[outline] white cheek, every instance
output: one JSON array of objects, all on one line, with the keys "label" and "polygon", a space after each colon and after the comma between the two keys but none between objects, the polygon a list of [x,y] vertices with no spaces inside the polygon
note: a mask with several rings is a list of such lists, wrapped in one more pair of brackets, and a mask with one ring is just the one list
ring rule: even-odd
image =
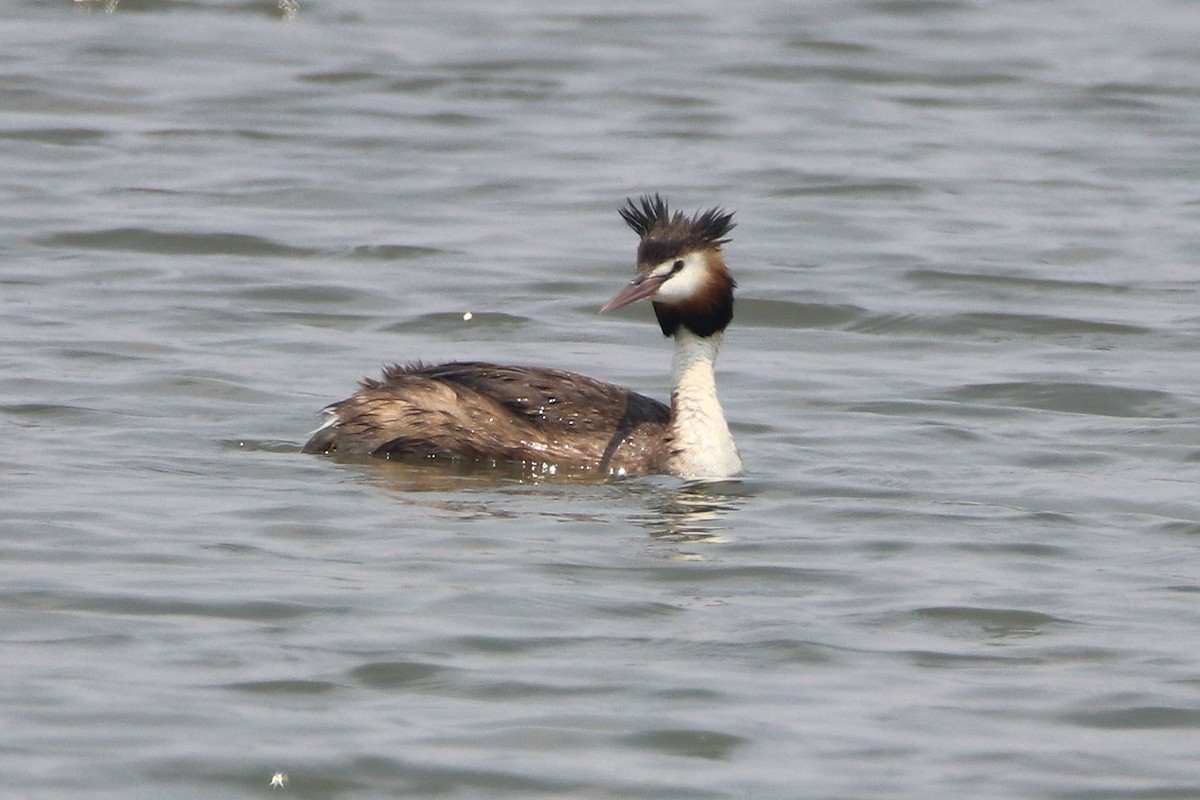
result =
[{"label": "white cheek", "polygon": [[[707,278],[707,267],[703,254],[695,253],[685,256],[683,268],[664,282],[653,297],[654,301],[669,302],[680,302],[693,297],[701,291]],[[668,272],[673,268],[674,260],[661,264],[654,272],[657,273]]]}]

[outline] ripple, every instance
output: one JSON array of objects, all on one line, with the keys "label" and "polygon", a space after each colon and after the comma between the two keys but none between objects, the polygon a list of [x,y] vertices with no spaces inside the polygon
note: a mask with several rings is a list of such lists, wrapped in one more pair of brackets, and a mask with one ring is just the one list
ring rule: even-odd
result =
[{"label": "ripple", "polygon": [[29,141],[46,144],[53,144],[67,146],[90,145],[101,141],[109,136],[109,132],[100,129],[80,127],[63,127],[59,128],[32,128],[0,132],[0,140]]},{"label": "ripple", "polygon": [[1158,390],[1138,389],[1080,382],[1006,382],[965,386],[947,393],[947,398],[960,402],[1011,406],[1055,412],[1127,418],[1171,419],[1194,412],[1170,393]]},{"label": "ripple", "polygon": [[434,248],[411,245],[389,244],[382,245],[366,245],[354,247],[349,254],[354,258],[394,261],[419,259],[434,255],[446,254],[450,251]]},{"label": "ripple", "polygon": [[[872,402],[855,404],[846,408],[853,413],[864,413],[902,417],[934,417],[943,419],[943,424],[946,419],[960,417],[968,419],[975,419],[984,415],[981,410],[950,401],[906,400],[884,400]],[[975,441],[980,439],[979,435],[968,430],[959,429],[957,437],[964,441]],[[991,408],[989,416],[1010,415],[1019,413],[1015,411],[1000,412]]]},{"label": "ripple", "polygon": [[965,626],[979,629],[989,634],[1005,636],[1035,633],[1059,624],[1070,624],[1069,620],[1038,612],[1021,609],[976,607],[972,606],[937,606],[916,609],[912,613],[916,618],[935,623],[941,626]]},{"label": "ripple", "polygon": [[640,732],[621,738],[625,744],[641,749],[649,750],[676,756],[714,760],[729,760],[738,749],[750,743],[748,739],[716,731],[692,729],[663,729]]},{"label": "ripple", "polygon": [[17,403],[0,405],[0,411],[10,416],[45,423],[80,423],[90,420],[98,413],[114,413],[91,408],[63,404],[41,403]]},{"label": "ripple", "polygon": [[856,181],[848,179],[841,181],[814,183],[801,186],[775,190],[770,193],[773,197],[797,197],[812,196],[819,197],[860,196],[866,198],[890,198],[895,199],[916,197],[927,193],[928,189],[917,183],[902,181]]},{"label": "ripple", "polygon": [[480,653],[490,655],[496,654],[505,655],[517,655],[537,652],[550,647],[554,647],[562,643],[562,639],[551,639],[547,637],[508,637],[477,635],[470,635],[455,638],[449,641],[459,650],[466,653]]},{"label": "ripple", "polygon": [[1010,666],[1014,664],[1023,664],[1034,663],[1033,659],[1002,654],[953,653],[941,651],[917,650],[906,654],[913,664],[918,667],[930,669],[973,669],[981,667]]},{"label": "ripple", "polygon": [[657,617],[668,617],[680,613],[683,609],[676,605],[659,602],[620,602],[595,607],[596,614],[613,618],[626,619],[649,619]]},{"label": "ripple", "polygon": [[992,337],[998,333],[1018,334],[1032,336],[1122,336],[1151,334],[1153,330],[1144,326],[1050,315],[996,312],[970,312],[948,315],[888,314],[872,314],[864,316],[848,328],[856,332],[889,335],[924,335]]},{"label": "ripple", "polygon": [[1117,335],[1138,335],[1152,333],[1151,329],[1143,326],[1046,315],[990,312],[986,313],[969,313],[951,316],[949,320],[959,323],[971,332],[980,333],[991,331],[1013,332],[1034,335],[1077,335],[1094,334]]},{"label": "ripple", "polygon": [[748,326],[775,328],[841,328],[862,317],[867,312],[860,307],[844,304],[805,303],[787,301],[746,298],[737,301],[737,323],[739,327]]},{"label": "ripple", "polygon": [[22,610],[72,610],[88,612],[99,612],[131,616],[173,616],[230,619],[259,622],[275,622],[307,617],[315,612],[324,613],[332,609],[278,601],[200,602],[152,597],[137,597],[122,595],[100,595],[45,591],[27,591],[0,595],[0,607]]},{"label": "ripple", "polygon": [[[1200,536],[1200,522],[1191,520],[1171,520],[1154,525],[1154,528],[1157,532],[1175,535],[1182,535],[1196,537]],[[1194,462],[1200,461],[1200,456],[1188,460]]]},{"label": "ripple", "polygon": [[340,688],[337,684],[325,681],[301,680],[269,680],[265,681],[254,681],[226,684],[225,688],[254,694],[275,695],[313,695],[326,694]]},{"label": "ripple", "polygon": [[[1013,275],[959,272],[933,269],[915,269],[906,272],[904,277],[916,283],[933,288],[949,285],[1005,286],[1024,291],[1029,289],[1042,290],[1046,289],[1123,294],[1133,291],[1132,287],[1125,283],[1109,283],[1093,281],[1077,281],[1021,275]],[[1109,255],[1107,250],[1093,250],[1092,256]],[[1077,259],[1080,253],[1076,248],[1073,252]]]},{"label": "ripple", "polygon": [[510,681],[490,682],[470,689],[463,693],[476,699],[509,702],[519,699],[533,700],[572,697],[593,698],[604,695],[622,694],[626,689],[625,685],[598,685],[590,684],[568,685],[554,685],[524,681]]},{"label": "ripple", "polygon": [[272,302],[292,306],[298,304],[308,304],[322,306],[334,304],[351,304],[373,296],[369,292],[344,286],[339,286],[324,284],[282,284],[239,289],[235,292],[237,296],[258,302]]},{"label": "ripple", "polygon": [[163,231],[140,227],[123,227],[100,230],[65,232],[43,237],[37,240],[43,246],[166,254],[171,255],[213,255],[267,257],[311,256],[317,254],[316,250],[285,245],[259,236],[224,232],[204,233]]},{"label": "ripple", "polygon": [[388,661],[364,664],[351,670],[348,675],[353,682],[366,687],[377,689],[401,689],[415,686],[428,685],[433,679],[441,677],[449,673],[448,669],[439,665],[412,661]]},{"label": "ripple", "polygon": [[[797,590],[807,586],[828,584],[841,585],[847,578],[845,574],[837,571],[779,565],[703,565],[690,561],[659,567],[648,567],[635,570],[621,570],[626,575],[636,572],[642,574],[646,579],[667,584],[678,582],[693,583],[701,574],[706,585],[714,588],[727,584],[751,583],[760,588],[775,584]],[[578,578],[590,575],[604,576],[612,571],[608,568],[566,563],[554,563],[543,566],[546,573]]]},{"label": "ripple", "polygon": [[1077,712],[1064,715],[1064,719],[1079,726],[1109,730],[1200,729],[1200,708],[1183,708],[1167,706],[1132,706],[1123,708],[1086,712]]},{"label": "ripple", "polygon": [[[968,542],[958,545],[959,549],[982,553],[1029,557],[1041,560],[1068,558],[1076,554],[1072,549],[1056,545],[1037,542],[1012,541],[995,543],[983,542]],[[1049,527],[1053,525],[1078,524],[1067,515],[1036,512],[1022,515],[1021,520],[1026,523],[1045,524]]]},{"label": "ripple", "polygon": [[315,71],[297,75],[296,80],[309,83],[339,85],[355,83],[364,84],[381,82],[387,80],[390,76],[380,72],[359,70],[332,70],[330,71]]},{"label": "ripple", "polygon": [[836,661],[828,645],[811,641],[792,639],[773,639],[756,643],[755,648],[759,655],[780,664],[795,665],[799,664],[811,666],[829,665]]}]

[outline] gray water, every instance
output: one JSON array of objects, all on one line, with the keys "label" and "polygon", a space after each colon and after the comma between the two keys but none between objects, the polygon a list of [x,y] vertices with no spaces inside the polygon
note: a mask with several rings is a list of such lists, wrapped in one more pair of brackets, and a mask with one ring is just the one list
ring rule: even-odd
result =
[{"label": "gray water", "polygon": [[[245,0],[11,1],[0,34],[0,576],[0,780],[5,798],[1194,798],[1200,796],[1200,385],[1200,13],[1192,0],[1027,2],[968,0],[688,3],[302,1],[289,7]],[[664,398],[671,354],[644,305],[601,317],[594,312],[632,274],[635,239],[614,212],[626,196],[659,190],[684,210],[723,204],[739,215],[727,256],[741,288],[719,367],[722,396],[749,470],[742,480],[700,486],[661,477],[609,483],[528,482],[506,472],[337,460],[299,454],[321,408],[388,362],[464,358],[571,368]]]}]

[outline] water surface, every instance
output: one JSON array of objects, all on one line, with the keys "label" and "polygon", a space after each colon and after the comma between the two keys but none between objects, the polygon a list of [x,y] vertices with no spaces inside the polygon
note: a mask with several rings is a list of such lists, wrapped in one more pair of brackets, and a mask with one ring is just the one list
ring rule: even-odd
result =
[{"label": "water surface", "polygon": [[[3,725],[0,764],[10,797],[259,797],[282,770],[295,797],[883,798],[1191,798],[1200,794],[1198,410],[1200,170],[1200,23],[1190,2],[938,2],[607,4],[321,2],[16,2],[0,38],[0,367]],[[741,288],[719,368],[723,399],[749,468],[744,479],[702,486],[661,477],[612,483],[528,482],[503,472],[322,459],[298,453],[321,408],[390,361],[470,358],[571,368],[665,397],[670,354],[645,307],[599,318],[594,311],[631,275],[635,239],[614,212],[626,196],[660,190],[684,210],[722,204],[739,214],[728,256]]]}]

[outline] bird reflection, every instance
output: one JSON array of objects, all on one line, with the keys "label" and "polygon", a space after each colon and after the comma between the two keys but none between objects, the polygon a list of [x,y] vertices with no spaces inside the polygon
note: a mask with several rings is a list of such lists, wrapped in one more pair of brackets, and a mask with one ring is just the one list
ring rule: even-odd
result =
[{"label": "bird reflection", "polygon": [[[513,519],[534,514],[568,522],[597,523],[630,522],[657,542],[676,544],[718,544],[730,541],[730,517],[757,491],[751,483],[741,479],[680,483],[677,479],[664,477],[626,481],[597,481],[591,472],[574,476],[560,472],[551,478],[527,470],[498,468],[494,465],[433,459],[419,463],[342,458],[344,467],[360,470],[364,479],[396,497],[399,502],[445,512],[466,520]],[[614,515],[614,499],[625,513]]]},{"label": "bird reflection", "polygon": [[729,515],[742,505],[748,490],[743,482],[734,480],[712,482],[697,482],[678,487],[663,489],[647,497],[648,512],[634,520],[655,539],[663,542],[697,544],[717,544],[729,541]]}]

